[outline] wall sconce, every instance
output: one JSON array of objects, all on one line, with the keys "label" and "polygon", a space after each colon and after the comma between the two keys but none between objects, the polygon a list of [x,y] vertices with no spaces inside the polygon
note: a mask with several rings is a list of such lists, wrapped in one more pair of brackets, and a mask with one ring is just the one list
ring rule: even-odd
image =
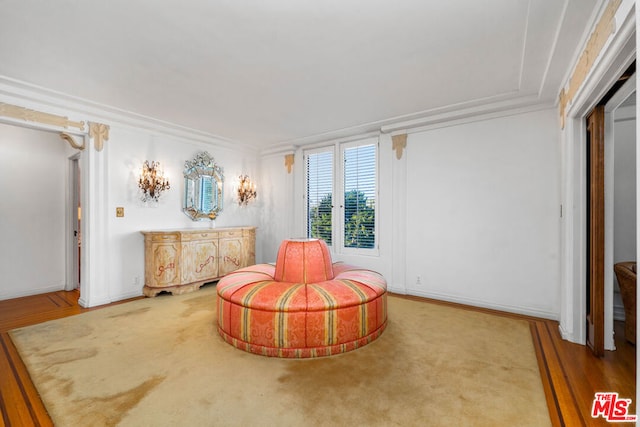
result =
[{"label": "wall sconce", "polygon": [[240,205],[246,205],[253,199],[257,196],[256,188],[255,184],[251,182],[250,178],[246,175],[242,175],[239,177],[238,196],[238,201]]},{"label": "wall sconce", "polygon": [[163,171],[160,167],[160,163],[154,161],[150,163],[147,159],[144,164],[142,170],[138,183],[138,185],[142,193],[141,198],[143,202],[151,201],[152,200],[157,202],[163,191],[170,189],[170,184]]}]

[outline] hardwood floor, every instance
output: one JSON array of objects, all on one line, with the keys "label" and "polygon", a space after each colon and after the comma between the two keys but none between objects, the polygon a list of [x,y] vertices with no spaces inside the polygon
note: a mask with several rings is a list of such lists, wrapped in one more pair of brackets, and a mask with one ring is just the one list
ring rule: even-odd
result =
[{"label": "hardwood floor", "polygon": [[[616,352],[606,352],[603,358],[594,358],[587,347],[563,341],[559,335],[557,322],[453,304],[439,301],[427,300],[432,302],[491,313],[498,315],[527,320],[530,326],[550,415],[554,426],[589,426],[610,425],[603,418],[592,419],[590,413],[595,392],[602,391],[618,392],[620,397],[634,399],[629,414],[636,414],[635,396],[636,360],[635,347],[623,339],[623,324],[616,321]],[[21,359],[9,336],[8,331],[15,328],[73,315],[95,309],[84,309],[77,305],[78,293],[60,291],[51,293],[15,299],[0,301],[0,426],[49,426],[53,425]],[[406,297],[411,299],[426,300],[418,297]]]},{"label": "hardwood floor", "polygon": [[597,426],[612,425],[602,418],[592,419],[591,412],[595,392],[618,392],[620,398],[629,398],[633,401],[628,414],[636,414],[636,347],[624,340],[623,322],[615,322],[616,340],[616,351],[605,351],[604,357],[596,358],[588,347],[562,340],[558,330],[558,323],[551,321],[534,321],[531,326],[534,342],[537,348],[538,359],[550,413],[556,412],[558,418],[555,425],[578,426]]},{"label": "hardwood floor", "polygon": [[[85,309],[78,305],[79,292],[75,291],[60,291],[56,292],[0,301],[0,427],[7,426],[53,426],[52,422],[8,333],[12,329],[35,324],[54,319],[70,316],[99,308]],[[127,302],[123,301],[115,304]]]}]

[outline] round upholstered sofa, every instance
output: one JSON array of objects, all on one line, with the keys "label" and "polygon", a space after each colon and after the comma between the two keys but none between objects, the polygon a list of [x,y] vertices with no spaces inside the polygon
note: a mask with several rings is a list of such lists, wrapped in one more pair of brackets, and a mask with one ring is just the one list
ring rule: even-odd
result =
[{"label": "round upholstered sofa", "polygon": [[239,269],[222,278],[217,285],[218,330],[225,341],[242,350],[266,356],[300,358],[327,356],[343,353],[364,346],[380,336],[387,325],[386,282],[381,275],[373,271],[341,263],[332,263],[329,250],[324,241],[316,239],[294,239],[282,241],[275,264],[261,264]]}]

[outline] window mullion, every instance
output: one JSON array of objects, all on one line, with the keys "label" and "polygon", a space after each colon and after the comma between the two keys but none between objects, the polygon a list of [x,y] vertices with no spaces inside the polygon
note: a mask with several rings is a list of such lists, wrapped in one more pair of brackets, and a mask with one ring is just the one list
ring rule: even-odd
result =
[{"label": "window mullion", "polygon": [[336,182],[335,190],[335,199],[336,201],[335,206],[337,210],[334,232],[334,235],[337,243],[335,248],[336,252],[342,253],[344,248],[344,224],[345,220],[344,203],[344,152],[342,148],[338,143],[334,149],[339,152],[339,153],[336,163],[336,168],[334,182]]}]

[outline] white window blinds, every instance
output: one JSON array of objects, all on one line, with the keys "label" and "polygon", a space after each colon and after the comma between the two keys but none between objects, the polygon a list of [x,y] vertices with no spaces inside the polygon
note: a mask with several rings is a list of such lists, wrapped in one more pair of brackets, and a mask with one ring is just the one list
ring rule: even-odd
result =
[{"label": "white window blinds", "polygon": [[353,146],[343,148],[344,172],[343,178],[344,188],[344,248],[372,249],[376,247],[375,217],[376,211],[376,175],[377,167],[376,152],[377,144],[357,144]]},{"label": "white window blinds", "polygon": [[325,150],[306,154],[307,226],[307,237],[323,239],[328,245],[332,245],[332,237],[333,223],[332,212],[333,204],[332,200],[333,196],[333,150]]}]

